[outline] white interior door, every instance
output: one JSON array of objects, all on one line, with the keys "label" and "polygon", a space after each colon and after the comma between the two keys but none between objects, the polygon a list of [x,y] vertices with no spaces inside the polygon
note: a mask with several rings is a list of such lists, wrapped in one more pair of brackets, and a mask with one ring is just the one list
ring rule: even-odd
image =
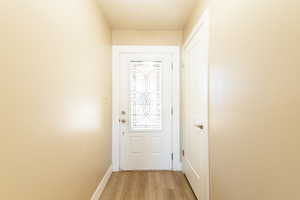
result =
[{"label": "white interior door", "polygon": [[172,117],[171,113],[172,101],[172,75],[171,71],[172,61],[172,54],[140,53],[123,53],[120,55],[119,72],[119,109],[120,123],[119,127],[120,135],[120,170],[170,170],[172,166],[171,151],[172,153]]},{"label": "white interior door", "polygon": [[200,29],[195,35],[189,44],[185,49],[184,56],[183,93],[183,130],[184,162],[184,171],[195,193],[199,200],[209,200],[209,170],[208,166],[209,162],[208,153],[208,22],[205,22]]}]

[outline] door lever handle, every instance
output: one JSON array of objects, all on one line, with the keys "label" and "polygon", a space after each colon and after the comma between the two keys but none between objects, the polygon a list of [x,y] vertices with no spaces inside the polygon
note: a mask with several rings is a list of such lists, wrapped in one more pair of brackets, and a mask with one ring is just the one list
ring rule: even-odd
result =
[{"label": "door lever handle", "polygon": [[202,125],[195,125],[196,127],[202,130],[204,129],[204,126]]},{"label": "door lever handle", "polygon": [[126,120],[124,119],[119,119],[119,122],[124,124],[125,122],[126,124]]}]

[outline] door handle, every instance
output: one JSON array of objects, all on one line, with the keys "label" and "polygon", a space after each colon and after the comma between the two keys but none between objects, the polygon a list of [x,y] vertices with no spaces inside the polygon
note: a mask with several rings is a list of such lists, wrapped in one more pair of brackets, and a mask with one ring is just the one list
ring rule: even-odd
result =
[{"label": "door handle", "polygon": [[123,124],[127,123],[126,122],[126,120],[124,119],[119,119],[119,122]]},{"label": "door handle", "polygon": [[196,125],[194,126],[202,130],[204,129],[204,127],[201,123],[201,125]]}]

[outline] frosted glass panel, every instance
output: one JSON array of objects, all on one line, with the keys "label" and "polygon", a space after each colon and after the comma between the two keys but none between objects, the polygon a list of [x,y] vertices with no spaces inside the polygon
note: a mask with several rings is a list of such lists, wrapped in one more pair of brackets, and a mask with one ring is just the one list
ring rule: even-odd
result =
[{"label": "frosted glass panel", "polygon": [[131,130],[162,130],[162,91],[161,62],[153,61],[132,61],[130,67],[130,99],[130,122]]}]

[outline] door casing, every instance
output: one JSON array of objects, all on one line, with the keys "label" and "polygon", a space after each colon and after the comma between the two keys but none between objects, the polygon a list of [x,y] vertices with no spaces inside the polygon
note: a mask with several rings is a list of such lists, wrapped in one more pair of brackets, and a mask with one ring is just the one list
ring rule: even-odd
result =
[{"label": "door casing", "polygon": [[112,74],[112,161],[113,171],[120,171],[120,147],[119,114],[119,103],[120,99],[119,94],[119,81],[120,69],[119,71],[120,63],[120,54],[125,53],[165,53],[172,54],[172,64],[173,68],[172,73],[172,106],[173,110],[172,131],[172,139],[171,143],[173,156],[172,165],[172,170],[177,171],[182,170],[182,165],[180,157],[180,120],[180,73],[180,63],[179,59],[180,51],[178,46],[113,46],[112,51],[113,56],[112,59],[112,67],[113,65]]}]

